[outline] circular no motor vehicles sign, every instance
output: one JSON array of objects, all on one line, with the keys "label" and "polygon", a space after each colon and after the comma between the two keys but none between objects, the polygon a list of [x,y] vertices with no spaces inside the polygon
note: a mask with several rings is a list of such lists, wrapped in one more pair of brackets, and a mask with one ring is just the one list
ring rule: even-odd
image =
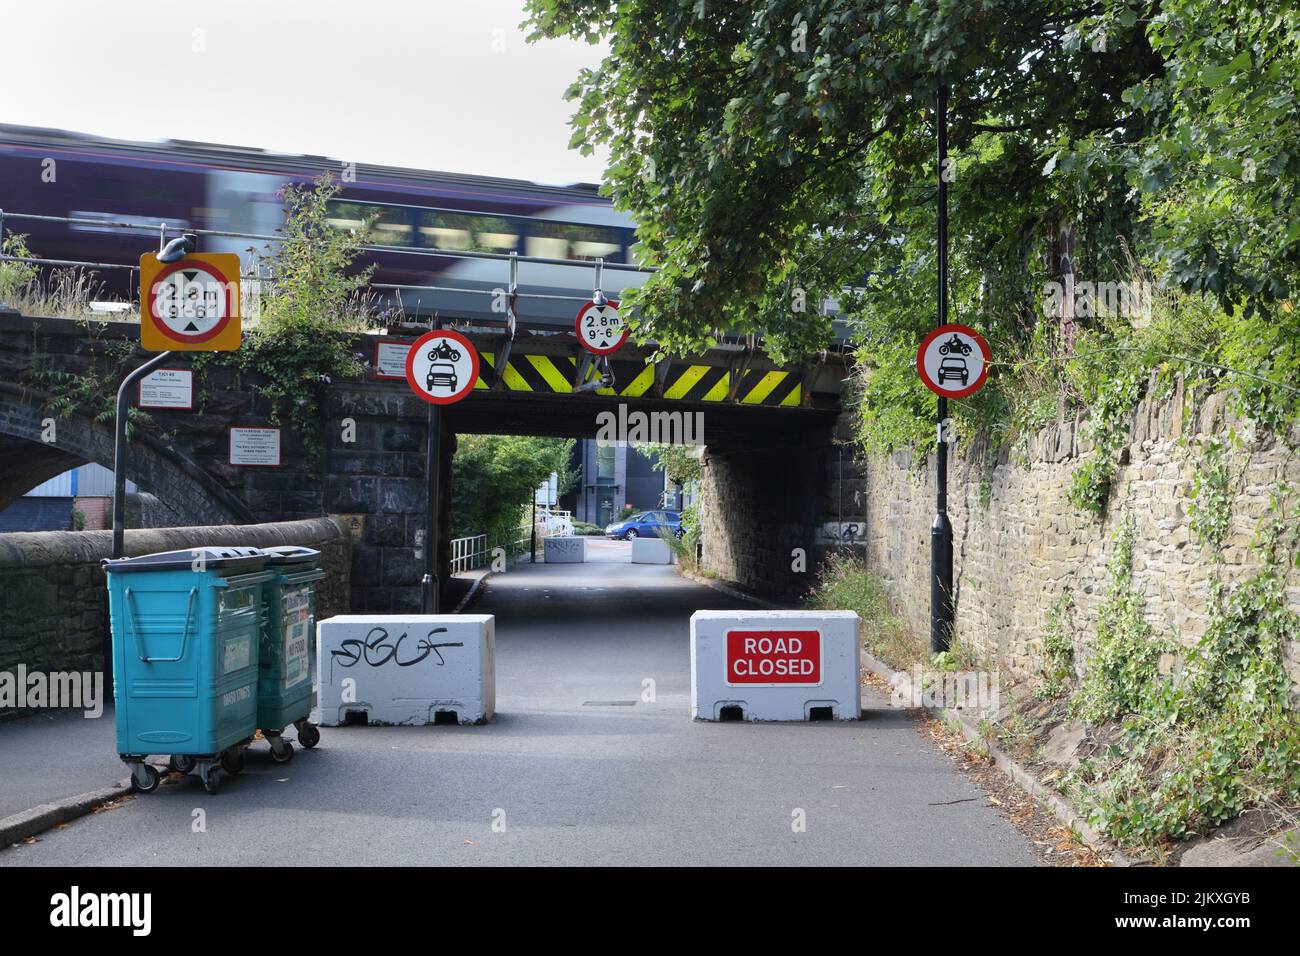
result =
[{"label": "circular no motor vehicles sign", "polygon": [[596,354],[607,354],[615,351],[621,347],[627,339],[629,331],[623,321],[617,302],[610,300],[603,305],[598,305],[593,301],[587,302],[579,311],[575,321],[575,332],[583,347]]},{"label": "circular no motor vehicles sign", "polygon": [[425,334],[411,346],[406,359],[406,377],[411,390],[421,398],[433,404],[452,404],[464,398],[473,388],[479,376],[479,357],[474,347],[464,335],[451,330],[436,330]]},{"label": "circular no motor vehicles sign", "polygon": [[972,328],[957,324],[948,324],[935,329],[923,341],[919,347],[916,360],[918,373],[925,386],[942,397],[959,398],[972,394],[984,385],[991,361],[991,352],[985,339]]}]

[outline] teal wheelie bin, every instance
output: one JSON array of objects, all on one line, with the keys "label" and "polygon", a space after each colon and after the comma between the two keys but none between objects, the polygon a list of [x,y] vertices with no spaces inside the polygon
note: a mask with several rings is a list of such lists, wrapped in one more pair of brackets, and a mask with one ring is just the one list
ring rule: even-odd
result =
[{"label": "teal wheelie bin", "polygon": [[147,793],[158,788],[159,772],[144,761],[151,755],[168,755],[172,769],[185,774],[196,769],[209,793],[218,791],[221,768],[232,774],[242,769],[243,755],[257,728],[257,700],[263,585],[276,574],[266,567],[268,557],[256,548],[202,547],[105,561],[109,594],[116,707],[116,737],[119,756],[131,769],[134,788]]},{"label": "teal wheelie bin", "polygon": [[273,760],[285,763],[293,757],[293,745],[282,737],[283,730],[292,724],[296,729],[299,743],[308,748],[314,747],[320,740],[320,731],[308,718],[312,708],[313,686],[312,682],[315,620],[315,583],[327,575],[319,565],[320,551],[295,545],[263,549],[272,577],[263,584],[264,615],[259,656],[258,710],[257,725],[270,744]]}]

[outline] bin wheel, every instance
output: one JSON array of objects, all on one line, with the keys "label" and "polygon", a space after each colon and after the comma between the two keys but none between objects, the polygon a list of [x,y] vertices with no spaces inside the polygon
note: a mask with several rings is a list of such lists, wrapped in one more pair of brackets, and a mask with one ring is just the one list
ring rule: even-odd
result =
[{"label": "bin wheel", "polygon": [[169,759],[169,768],[173,771],[185,775],[193,771],[196,765],[196,761],[193,757],[186,755],[172,755]]},{"label": "bin wheel", "polygon": [[298,741],[304,747],[310,749],[315,747],[320,741],[321,735],[318,727],[311,723],[305,723],[298,731]]},{"label": "bin wheel", "polygon": [[276,738],[272,743],[271,754],[274,762],[282,764],[290,762],[292,759],[294,750],[292,744],[282,738]]},{"label": "bin wheel", "polygon": [[156,790],[160,783],[160,773],[155,767],[142,763],[133,769],[131,779],[133,787],[139,793],[150,793]]},{"label": "bin wheel", "polygon": [[246,763],[245,755],[242,751],[228,751],[222,754],[220,762],[221,768],[225,770],[228,774],[235,775],[240,773],[245,769]]},{"label": "bin wheel", "polygon": [[218,765],[211,765],[207,769],[204,775],[204,786],[206,791],[210,794],[216,794],[220,788],[221,784],[220,769]]}]

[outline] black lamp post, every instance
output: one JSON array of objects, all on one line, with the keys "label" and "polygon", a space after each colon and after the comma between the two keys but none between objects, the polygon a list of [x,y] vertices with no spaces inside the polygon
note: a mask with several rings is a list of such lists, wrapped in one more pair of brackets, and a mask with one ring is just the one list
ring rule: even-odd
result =
[{"label": "black lamp post", "polygon": [[[114,467],[114,491],[112,515],[113,526],[112,557],[116,559],[124,556],[125,509],[127,456],[127,443],[126,438],[129,413],[129,393],[132,385],[174,356],[174,351],[164,351],[127,374],[118,389],[116,399]],[[160,262],[169,263],[178,261],[196,250],[197,240],[195,234],[185,234],[166,244],[157,257]],[[147,308],[148,295],[144,295],[141,302],[141,309]]]}]

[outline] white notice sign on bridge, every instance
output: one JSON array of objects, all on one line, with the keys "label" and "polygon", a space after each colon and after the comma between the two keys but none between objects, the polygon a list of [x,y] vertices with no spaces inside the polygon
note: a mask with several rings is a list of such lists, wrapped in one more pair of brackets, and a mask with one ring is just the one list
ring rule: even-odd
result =
[{"label": "white notice sign on bridge", "polygon": [[159,369],[140,379],[139,388],[138,407],[154,409],[170,409],[193,410],[193,371],[185,369]]},{"label": "white notice sign on bridge", "polygon": [[265,466],[272,467],[281,465],[281,432],[279,428],[261,427],[231,427],[230,432],[230,443],[229,464],[240,466]]},{"label": "white notice sign on bridge", "polygon": [[406,363],[412,344],[408,341],[385,339],[378,339],[375,344],[374,367],[376,378],[404,380],[406,376]]}]

